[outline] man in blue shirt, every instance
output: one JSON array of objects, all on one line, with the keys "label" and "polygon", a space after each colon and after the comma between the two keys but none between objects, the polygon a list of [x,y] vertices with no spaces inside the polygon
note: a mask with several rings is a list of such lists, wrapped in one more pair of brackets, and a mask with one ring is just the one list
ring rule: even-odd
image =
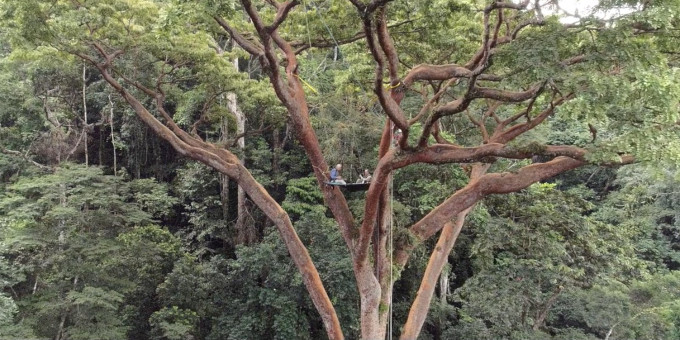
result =
[{"label": "man in blue shirt", "polygon": [[345,185],[346,183],[340,174],[341,170],[342,170],[342,166],[341,164],[337,164],[334,169],[331,170],[330,175],[330,183],[336,184],[340,184]]}]

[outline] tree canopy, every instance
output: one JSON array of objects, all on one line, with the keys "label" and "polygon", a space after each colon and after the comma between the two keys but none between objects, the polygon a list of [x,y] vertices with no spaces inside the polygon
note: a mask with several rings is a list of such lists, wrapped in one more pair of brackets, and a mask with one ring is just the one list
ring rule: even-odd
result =
[{"label": "tree canopy", "polygon": [[[675,183],[679,158],[678,2],[600,0],[588,13],[567,13],[557,1],[464,0],[444,1],[330,0],[326,1],[26,0],[2,0],[0,4],[4,40],[0,64],[0,185],[5,190],[0,199],[2,303],[9,312],[0,315],[0,324],[12,337],[46,336],[58,339],[116,338],[330,338],[555,338],[670,337],[676,333],[677,294],[655,292],[653,287],[672,287],[677,277]],[[343,162],[345,178],[368,168],[373,178],[366,192],[350,193],[327,184],[331,166]],[[619,310],[599,314],[603,304]]]}]

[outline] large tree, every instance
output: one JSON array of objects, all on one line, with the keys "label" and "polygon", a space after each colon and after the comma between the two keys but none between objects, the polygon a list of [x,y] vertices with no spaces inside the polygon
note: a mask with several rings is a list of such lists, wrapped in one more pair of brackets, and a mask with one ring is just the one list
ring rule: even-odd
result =
[{"label": "large tree", "polygon": [[[288,118],[299,144],[304,148],[321,191],[347,246],[361,300],[360,317],[362,339],[382,339],[386,336],[393,286],[415,247],[440,234],[400,338],[416,339],[425,320],[437,280],[469,212],[484,196],[516,192],[538,182],[590,163],[612,165],[641,160],[676,159],[678,107],[675,31],[679,9],[673,1],[601,1],[597,15],[576,17],[567,25],[552,14],[561,13],[557,1],[422,1],[418,2],[343,0],[301,4],[298,0],[254,2],[203,1],[194,3],[144,0],[7,0],[2,3],[5,16],[13,18],[9,26],[25,43],[53,48],[88,62],[134,111],[138,118],[182,155],[206,164],[236,182],[278,229],[331,339],[344,338],[337,314],[305,245],[301,242],[288,214],[253,176],[226,143],[219,143],[190,129],[206,122],[210,109],[190,118],[185,130],[178,123],[176,95],[199,82],[207,98],[217,98],[228,92],[238,93],[241,100],[249,97],[248,89],[263,83],[244,79],[230,63],[235,54],[255,59],[285,110],[273,111]],[[374,92],[353,95],[375,97],[385,118],[372,181],[366,196],[361,220],[354,217],[340,188],[326,185],[329,167],[310,119],[310,101],[324,101],[324,92],[310,100],[304,90],[317,92],[301,78],[309,66],[300,55],[320,49],[334,49],[335,59],[343,44],[348,44],[346,51],[367,51],[376,70],[369,76],[350,65],[348,72],[356,72]],[[391,230],[389,182],[394,171],[419,163],[435,164],[458,163],[465,167],[470,179],[464,187],[450,189],[450,196],[410,226]],[[592,139],[582,143],[566,137],[563,144],[545,145],[545,134],[551,130],[590,131]],[[476,130],[476,138],[460,138],[445,127],[462,126]],[[519,169],[504,171],[505,159],[514,160]],[[403,136],[393,145],[392,133],[399,128]],[[220,105],[218,100],[206,100],[206,108]],[[563,118],[560,125],[550,120],[555,114]]]}]

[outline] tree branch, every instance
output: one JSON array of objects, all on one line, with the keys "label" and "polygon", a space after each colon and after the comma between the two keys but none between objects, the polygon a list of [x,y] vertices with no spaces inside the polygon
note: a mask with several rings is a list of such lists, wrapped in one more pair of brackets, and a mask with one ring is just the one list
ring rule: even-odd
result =
[{"label": "tree branch", "polygon": [[532,184],[585,164],[585,162],[567,157],[558,157],[548,163],[538,163],[526,166],[514,173],[496,173],[484,175],[477,180],[473,180],[463,188],[459,190],[449,198],[408,229],[419,240],[424,240],[430,237],[454,216],[471,206],[485,196],[492,194],[499,194],[515,192],[525,188]]},{"label": "tree branch", "polygon": [[[456,215],[454,219],[448,222],[443,226],[441,234],[435,248],[431,254],[415,299],[412,304],[400,338],[402,340],[409,340],[416,339],[419,335],[426,318],[434,292],[437,280],[440,275],[445,264],[448,263],[448,257],[464,224],[466,217],[473,207],[469,207]],[[471,173],[470,180],[475,180],[485,173],[489,165],[479,163],[474,165]]]},{"label": "tree branch", "polygon": [[265,28],[267,30],[270,32],[273,32],[277,30],[279,26],[284,22],[292,8],[299,4],[299,0],[289,0],[282,4],[277,4],[277,12],[273,23]]},{"label": "tree branch", "polygon": [[454,64],[442,65],[421,64],[413,68],[404,78],[403,82],[405,86],[410,87],[415,81],[426,80],[447,80],[453,78],[468,78],[472,76],[472,71],[465,67]]},{"label": "tree branch", "polygon": [[26,154],[19,151],[7,149],[3,147],[0,147],[0,153],[20,158],[26,161],[43,170],[50,171],[54,170],[53,169],[53,168],[42,164],[35,161],[29,158]]},{"label": "tree branch", "polygon": [[231,27],[225,20],[220,17],[214,16],[213,18],[231,37],[239,46],[248,52],[252,55],[258,57],[264,55],[264,49],[262,45],[258,44],[247,39],[240,33]]},{"label": "tree branch", "polygon": [[[342,193],[338,189],[325,184],[328,180],[328,165],[320,149],[318,139],[312,127],[309,115],[309,110],[301,82],[297,75],[297,61],[295,53],[290,44],[281,37],[276,30],[272,32],[265,30],[261,19],[256,9],[249,0],[241,0],[244,8],[253,21],[258,34],[263,43],[264,54],[269,64],[269,77],[276,94],[282,104],[286,107],[297,136],[297,139],[305,150],[310,161],[319,186],[329,207],[337,222],[342,235],[352,255],[354,250],[355,227],[353,216]],[[286,69],[287,80],[283,78],[277,66],[278,59],[272,41],[284,52],[288,62]],[[263,69],[267,66],[262,63]]]},{"label": "tree branch", "polygon": [[431,108],[440,98],[453,83],[458,80],[454,78],[448,80],[439,90],[433,97],[429,99],[426,103],[421,109],[417,115],[408,121],[409,126],[419,121]]},{"label": "tree branch", "polygon": [[354,35],[350,37],[331,41],[325,40],[318,40],[310,42],[303,42],[299,41],[290,43],[293,48],[295,48],[295,54],[297,55],[310,48],[323,48],[334,47],[343,45],[351,43],[359,40],[365,37],[365,32],[359,32]]},{"label": "tree branch", "polygon": [[387,60],[387,65],[390,78],[390,82],[396,85],[399,81],[398,72],[399,60],[392,39],[389,34],[387,26],[386,7],[382,6],[378,10],[376,14],[377,27],[376,28],[378,41]]},{"label": "tree branch", "polygon": [[[395,100],[388,96],[382,85],[384,62],[384,58],[381,50],[379,47],[373,32],[373,24],[369,17],[365,16],[364,19],[364,29],[369,49],[376,63],[374,86],[374,90],[386,114],[399,129],[401,129],[404,136],[407,136],[409,128],[405,115]],[[392,84],[392,86],[396,86],[399,84]]]},{"label": "tree branch", "polygon": [[[340,46],[352,43],[361,39],[366,36],[364,31],[360,31],[349,37],[343,38],[337,38],[333,40],[322,39],[309,41],[293,41],[289,43],[295,50],[295,54],[299,54],[304,51],[310,48],[324,48]],[[412,22],[415,20],[406,20],[386,26],[389,28],[392,28],[401,26]]]},{"label": "tree branch", "polygon": [[[502,143],[506,143],[512,140],[518,136],[532,129],[540,124],[553,113],[556,107],[563,104],[565,102],[574,98],[573,92],[566,96],[562,97],[556,101],[550,103],[549,107],[543,111],[537,116],[527,122],[513,126],[505,131],[504,129],[507,124],[512,121],[512,117],[498,125],[491,140],[494,142]],[[527,109],[522,115],[530,115],[531,106],[530,105]]]}]

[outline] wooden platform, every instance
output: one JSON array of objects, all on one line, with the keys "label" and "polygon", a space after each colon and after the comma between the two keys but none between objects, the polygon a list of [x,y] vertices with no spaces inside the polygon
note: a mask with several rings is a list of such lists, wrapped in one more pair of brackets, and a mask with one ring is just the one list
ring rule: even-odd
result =
[{"label": "wooden platform", "polygon": [[352,183],[344,184],[328,182],[325,182],[327,185],[339,187],[339,188],[344,189],[351,192],[361,191],[365,191],[369,189],[370,183]]}]

